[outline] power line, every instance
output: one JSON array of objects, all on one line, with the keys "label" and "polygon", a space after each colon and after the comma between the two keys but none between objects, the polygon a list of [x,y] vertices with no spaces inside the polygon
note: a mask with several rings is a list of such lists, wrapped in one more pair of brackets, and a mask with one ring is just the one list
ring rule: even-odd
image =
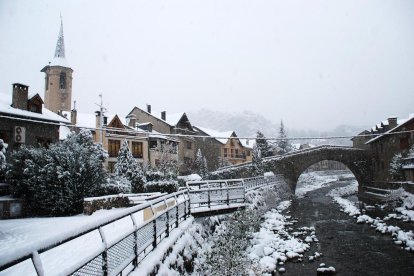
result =
[{"label": "power line", "polygon": [[[118,133],[126,137],[137,137],[137,135],[152,136],[161,136],[175,138],[194,138],[217,139],[232,139],[255,140],[257,139],[257,137],[248,136],[244,137],[231,137],[221,136],[199,135],[177,134],[154,133],[145,131],[144,130],[140,131],[131,128],[129,129],[122,129],[104,126],[102,127],[89,127],[77,126],[72,124],[68,122],[58,122],[57,120],[51,121],[35,119],[23,118],[17,118],[12,116],[0,115],[0,118],[4,118],[8,119],[24,121],[36,123],[48,124],[52,125],[63,126],[82,129],[86,129],[94,131],[108,131],[112,133]],[[332,136],[325,136],[303,137],[285,137],[287,138],[271,137],[259,138],[261,140],[277,141],[284,140],[294,141],[301,140],[332,140],[337,139],[366,138],[368,137],[373,139],[374,138],[382,136],[386,136],[404,134],[414,133],[414,130],[405,130],[405,131],[377,133],[354,135]]]}]

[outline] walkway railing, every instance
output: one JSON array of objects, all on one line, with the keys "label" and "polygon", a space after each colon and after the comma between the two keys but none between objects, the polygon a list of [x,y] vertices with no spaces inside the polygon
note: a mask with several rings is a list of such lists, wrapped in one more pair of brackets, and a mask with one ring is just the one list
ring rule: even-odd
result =
[{"label": "walkway railing", "polygon": [[129,208],[85,226],[76,232],[60,236],[53,240],[34,250],[29,248],[18,256],[12,256],[7,260],[0,260],[0,275],[115,275],[128,273],[138,266],[142,261],[164,238],[169,236],[171,230],[177,227],[193,213],[214,208],[217,210],[231,207],[235,208],[244,206],[246,192],[276,183],[281,180],[281,176],[269,176],[243,179],[187,182],[187,188],[178,192]]},{"label": "walkway railing", "polygon": [[258,177],[239,179],[220,180],[200,181],[191,181],[187,182],[187,187],[190,197],[191,212],[194,213],[205,212],[211,210],[218,210],[232,207],[235,208],[244,206],[245,200],[245,193],[252,190],[264,187],[265,186],[275,184],[283,178],[277,175],[278,176]]},{"label": "walkway railing", "polygon": [[[169,236],[170,231],[175,228],[189,217],[190,213],[189,197],[187,191],[181,191],[143,204],[129,208],[123,213],[109,220],[104,220],[94,224],[84,230],[65,237],[59,237],[59,241],[53,242],[31,253],[4,264],[0,260],[0,274],[10,275],[116,275],[126,271],[130,271],[138,265],[147,254],[157,247],[160,241]],[[94,240],[96,246],[90,246]],[[77,249],[74,253],[73,248]]]}]

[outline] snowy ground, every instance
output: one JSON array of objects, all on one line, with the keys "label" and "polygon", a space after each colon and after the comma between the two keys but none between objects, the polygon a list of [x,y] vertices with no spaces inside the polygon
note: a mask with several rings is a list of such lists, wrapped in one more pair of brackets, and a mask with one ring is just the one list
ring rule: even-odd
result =
[{"label": "snowy ground", "polygon": [[378,217],[377,218],[373,218],[365,214],[361,214],[360,209],[351,201],[345,198],[344,197],[357,192],[357,183],[355,182],[348,186],[332,190],[332,191],[326,195],[332,197],[335,202],[340,205],[342,211],[356,218],[357,223],[365,223],[369,224],[379,232],[383,234],[390,234],[393,238],[395,244],[399,245],[404,249],[408,251],[414,251],[414,234],[412,230],[406,231],[397,226],[387,224],[386,221],[393,219],[401,219],[407,222],[414,221],[414,211],[412,210],[414,206],[414,195],[406,192],[401,192],[401,200],[402,202],[401,206],[396,208],[396,213],[391,213],[387,215],[382,219]]}]

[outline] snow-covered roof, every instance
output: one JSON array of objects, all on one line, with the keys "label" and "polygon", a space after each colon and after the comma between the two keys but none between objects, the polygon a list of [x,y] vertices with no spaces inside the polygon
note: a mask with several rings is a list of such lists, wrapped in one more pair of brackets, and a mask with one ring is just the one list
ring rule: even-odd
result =
[{"label": "snow-covered roof", "polygon": [[[210,136],[214,137],[216,140],[223,144],[226,144],[228,140],[230,138],[234,131],[229,131],[221,132],[202,127],[197,126],[197,128],[204,132]],[[228,138],[226,138],[227,136]]]},{"label": "snow-covered roof", "polygon": [[9,114],[13,116],[23,117],[27,117],[31,118],[44,120],[49,121],[66,123],[66,124],[70,123],[68,120],[57,114],[49,110],[43,106],[42,111],[42,113],[37,113],[29,111],[11,107],[12,101],[12,95],[8,94],[0,93],[0,113],[1,113]]},{"label": "snow-covered roof", "polygon": [[414,113],[410,113],[408,118],[402,119],[398,119],[397,122],[397,126],[385,132],[380,135],[373,138],[367,141],[365,144],[368,144],[377,140],[392,132],[393,132],[403,126],[407,123],[413,120],[414,118]]},{"label": "snow-covered roof", "polygon": [[[96,114],[94,113],[83,113],[77,112],[76,121],[76,126],[78,127],[87,128],[91,129],[96,128]],[[107,123],[108,123],[118,114],[104,114],[105,117],[107,117]],[[70,120],[71,116],[71,112],[69,111],[63,111],[62,113]],[[121,120],[122,124],[127,125],[126,120],[123,116],[119,116],[117,117]]]},{"label": "snow-covered roof", "polygon": [[173,126],[176,126],[184,114],[183,112],[179,113],[175,113],[171,114],[166,113],[166,119],[165,121],[169,124]]},{"label": "snow-covered roof", "polygon": [[254,139],[239,139],[241,143],[244,146],[242,147],[253,149],[253,147],[256,143],[256,140]]}]

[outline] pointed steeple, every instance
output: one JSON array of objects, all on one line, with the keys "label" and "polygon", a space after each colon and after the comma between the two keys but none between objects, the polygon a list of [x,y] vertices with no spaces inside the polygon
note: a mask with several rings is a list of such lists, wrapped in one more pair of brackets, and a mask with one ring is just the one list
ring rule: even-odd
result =
[{"label": "pointed steeple", "polygon": [[64,39],[63,28],[63,24],[62,15],[61,17],[61,25],[59,34],[56,46],[55,53],[55,58],[65,58],[65,52]]}]

